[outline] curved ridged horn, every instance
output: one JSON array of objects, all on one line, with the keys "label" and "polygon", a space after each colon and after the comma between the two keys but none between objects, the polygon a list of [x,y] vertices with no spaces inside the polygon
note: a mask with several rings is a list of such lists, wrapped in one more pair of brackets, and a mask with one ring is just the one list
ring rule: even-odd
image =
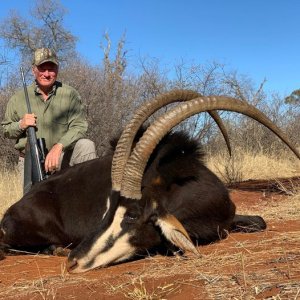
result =
[{"label": "curved ridged horn", "polygon": [[[124,129],[119,140],[113,157],[111,174],[112,180],[112,188],[116,191],[120,191],[124,171],[127,160],[130,155],[132,143],[138,130],[145,121],[155,112],[162,107],[175,102],[185,102],[199,97],[202,95],[192,90],[174,90],[158,96],[146,103],[142,105],[138,108],[129,122]],[[207,111],[214,120],[218,126],[224,138],[230,155],[231,155],[231,149],[228,135],[222,121],[217,112],[213,111]]]},{"label": "curved ridged horn", "polygon": [[180,104],[157,119],[151,124],[137,144],[127,162],[124,172],[123,180],[120,194],[126,198],[137,199],[141,199],[141,183],[143,175],[148,159],[158,143],[165,135],[169,131],[175,126],[187,118],[198,113],[210,110],[226,110],[241,113],[254,119],[268,128],[280,138],[294,153],[300,160],[300,155],[296,148],[292,145],[287,137],[268,117],[253,106],[240,100],[229,97],[219,96],[215,96],[213,97],[200,97]]}]

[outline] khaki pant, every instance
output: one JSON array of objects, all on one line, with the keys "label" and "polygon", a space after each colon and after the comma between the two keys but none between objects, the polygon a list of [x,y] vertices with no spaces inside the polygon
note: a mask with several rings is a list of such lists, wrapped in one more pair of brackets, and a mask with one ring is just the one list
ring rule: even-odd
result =
[{"label": "khaki pant", "polygon": [[[95,143],[88,139],[81,139],[76,142],[76,143],[73,149],[73,151],[69,162],[69,166],[73,166],[77,164],[81,163],[85,161],[91,160],[97,157],[96,152]],[[63,158],[65,153],[63,152],[60,158],[59,170],[61,169]]]},{"label": "khaki pant", "polygon": [[[87,161],[93,159],[97,157],[95,145],[91,140],[87,139],[81,139],[76,142],[76,143],[74,147],[70,158],[68,162],[67,163],[68,166],[73,166],[82,162]],[[24,168],[25,162],[25,158],[23,157],[19,157],[18,167],[21,177],[23,184],[24,182],[23,189],[24,194],[28,192],[30,189],[32,185],[31,174],[24,175],[26,171]],[[64,161],[65,153],[66,152],[62,152],[60,159],[60,162],[58,170],[60,170],[63,164],[65,165]]]}]

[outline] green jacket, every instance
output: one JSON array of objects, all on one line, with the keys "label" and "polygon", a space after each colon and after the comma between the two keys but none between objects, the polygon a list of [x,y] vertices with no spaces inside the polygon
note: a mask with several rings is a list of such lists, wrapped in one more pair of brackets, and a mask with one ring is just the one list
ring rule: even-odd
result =
[{"label": "green jacket", "polygon": [[[35,82],[27,88],[32,111],[37,117],[37,130],[36,132],[37,138],[45,137],[46,146],[49,151],[55,143],[61,143],[65,149],[72,147],[77,140],[84,137],[87,130],[87,123],[85,119],[83,107],[80,96],[74,88],[60,82],[56,82],[46,102],[43,99]],[[19,120],[28,112],[25,99],[24,90],[20,90],[9,100],[4,119],[1,123],[4,129],[4,133],[5,137],[16,140],[15,148],[20,151],[24,150],[27,139],[26,134],[19,126]]]}]

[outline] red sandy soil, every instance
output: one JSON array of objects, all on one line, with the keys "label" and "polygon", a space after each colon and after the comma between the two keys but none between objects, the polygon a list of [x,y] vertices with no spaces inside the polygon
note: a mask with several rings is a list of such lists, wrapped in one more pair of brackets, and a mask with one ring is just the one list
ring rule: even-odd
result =
[{"label": "red sandy soil", "polygon": [[[105,268],[78,275],[68,274],[65,269],[66,257],[60,257],[40,255],[22,255],[8,256],[0,262],[0,299],[130,299],[270,299],[274,300],[289,299],[300,299],[300,217],[271,220],[267,219],[268,230],[257,233],[231,233],[227,239],[214,244],[198,247],[203,258],[196,258],[189,254],[185,257],[166,257],[160,256],[150,257]],[[277,203],[280,215],[280,203],[287,201],[288,196],[272,192],[261,182],[250,182],[247,189],[245,183],[242,190],[235,189],[231,191],[231,196],[240,211],[253,208],[255,212],[263,216],[268,207]]]}]

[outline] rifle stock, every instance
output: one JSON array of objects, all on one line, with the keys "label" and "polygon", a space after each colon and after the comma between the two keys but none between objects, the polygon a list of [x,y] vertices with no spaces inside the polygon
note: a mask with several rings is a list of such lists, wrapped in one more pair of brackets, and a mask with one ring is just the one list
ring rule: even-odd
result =
[{"label": "rifle stock", "polygon": [[[29,144],[30,155],[31,161],[31,167],[32,173],[31,171],[32,179],[31,177],[32,184],[39,182],[47,178],[44,166],[45,156],[46,155],[45,150],[46,152],[45,142],[43,138],[37,140],[35,128],[31,126],[27,128],[27,141]],[[27,108],[28,114],[32,114],[27,88],[25,81],[23,69],[24,68],[20,67],[21,74],[24,91]]]}]

